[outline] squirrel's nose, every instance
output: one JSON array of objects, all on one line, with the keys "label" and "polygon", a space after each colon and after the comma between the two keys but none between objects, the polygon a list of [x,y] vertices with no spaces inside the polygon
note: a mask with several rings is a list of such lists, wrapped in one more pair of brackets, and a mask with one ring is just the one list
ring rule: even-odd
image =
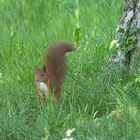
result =
[{"label": "squirrel's nose", "polygon": [[39,81],[37,80],[36,80],[37,82]]}]

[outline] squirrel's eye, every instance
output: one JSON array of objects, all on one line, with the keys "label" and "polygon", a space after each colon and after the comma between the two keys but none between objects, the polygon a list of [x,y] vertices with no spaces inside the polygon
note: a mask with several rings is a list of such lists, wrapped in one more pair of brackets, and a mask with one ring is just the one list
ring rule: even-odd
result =
[{"label": "squirrel's eye", "polygon": [[43,72],[41,75],[42,76],[44,76]]}]

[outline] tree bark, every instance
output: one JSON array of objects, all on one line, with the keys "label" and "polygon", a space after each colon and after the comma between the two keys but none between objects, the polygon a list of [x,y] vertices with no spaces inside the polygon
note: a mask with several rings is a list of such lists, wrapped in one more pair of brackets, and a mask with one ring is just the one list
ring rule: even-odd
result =
[{"label": "tree bark", "polygon": [[125,0],[125,3],[124,12],[122,16],[116,30],[116,34],[115,38],[112,42],[110,47],[115,50],[115,51],[114,55],[113,53],[107,65],[106,66],[106,72],[107,78],[111,76],[110,75],[112,72],[115,65],[118,64],[121,69],[122,73],[123,71],[123,75],[125,75],[124,72],[128,71],[129,70],[132,63],[132,58],[134,62],[139,59],[140,60],[140,21],[140,0]]}]

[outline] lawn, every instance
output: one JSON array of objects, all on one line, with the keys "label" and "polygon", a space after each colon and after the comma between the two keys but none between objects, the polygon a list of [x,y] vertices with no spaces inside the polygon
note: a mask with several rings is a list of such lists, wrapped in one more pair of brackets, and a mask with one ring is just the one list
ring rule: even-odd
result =
[{"label": "lawn", "polygon": [[[75,140],[140,140],[140,134],[140,77],[138,72],[131,73],[129,77],[122,79],[116,69],[115,73],[108,83],[104,82],[105,74],[105,66],[111,54],[110,44],[114,37],[117,24],[123,13],[123,8],[124,4],[123,0],[68,0],[0,0],[0,140],[61,140],[66,137],[66,131],[75,127],[75,131],[70,135]],[[46,47],[53,42],[57,42],[59,41],[73,42],[75,45],[76,51],[68,54],[67,59],[68,71],[62,89],[62,93],[60,106],[55,111],[53,104],[53,98],[52,96],[48,102],[38,101],[37,88],[35,84],[34,73],[36,66],[42,66],[44,62],[43,59]]]}]

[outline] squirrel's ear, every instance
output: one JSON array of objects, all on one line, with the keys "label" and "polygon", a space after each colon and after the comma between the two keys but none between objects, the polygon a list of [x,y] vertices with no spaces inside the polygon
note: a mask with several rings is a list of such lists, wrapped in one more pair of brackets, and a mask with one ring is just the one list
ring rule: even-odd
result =
[{"label": "squirrel's ear", "polygon": [[43,71],[46,72],[46,67],[47,66],[43,65]]}]

